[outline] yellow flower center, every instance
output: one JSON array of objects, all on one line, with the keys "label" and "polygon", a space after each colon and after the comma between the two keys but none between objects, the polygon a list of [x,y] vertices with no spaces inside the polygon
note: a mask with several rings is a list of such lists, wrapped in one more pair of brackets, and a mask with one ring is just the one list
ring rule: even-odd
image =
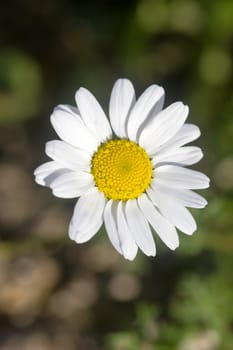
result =
[{"label": "yellow flower center", "polygon": [[125,200],[137,198],[140,195],[147,189],[150,184],[152,175],[152,164],[145,150],[133,142],[125,139],[119,140],[112,140],[105,143],[99,147],[99,148],[92,158],[92,166],[91,171],[94,177],[97,186],[100,191],[103,192],[108,199],[119,200]]}]

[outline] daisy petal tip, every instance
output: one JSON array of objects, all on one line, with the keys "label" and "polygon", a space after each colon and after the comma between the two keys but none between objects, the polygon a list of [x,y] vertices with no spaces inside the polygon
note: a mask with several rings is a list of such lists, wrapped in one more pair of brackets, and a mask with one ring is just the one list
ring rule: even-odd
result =
[{"label": "daisy petal tip", "polygon": [[38,167],[33,171],[33,175],[36,177],[38,173],[38,168],[40,167]]},{"label": "daisy petal tip", "polygon": [[188,230],[186,230],[185,234],[190,235],[188,236],[192,236],[197,229],[197,225],[195,223],[195,226],[194,226]]},{"label": "daisy petal tip", "polygon": [[53,150],[54,146],[53,141],[47,141],[45,144],[45,151],[46,155],[50,157],[49,155],[52,150]]},{"label": "daisy petal tip", "polygon": [[71,240],[74,240],[74,232],[75,234],[74,226],[72,222],[72,220],[69,225],[68,231],[68,235]]},{"label": "daisy petal tip", "polygon": [[156,251],[151,252],[146,254],[145,252],[143,253],[150,257],[155,257],[156,255]]},{"label": "daisy petal tip", "polygon": [[181,101],[177,101],[175,102],[174,102],[169,106],[168,107],[176,109],[183,108],[185,107],[184,103]]},{"label": "daisy petal tip", "polygon": [[152,233],[151,233],[153,241],[152,240],[153,244],[151,244],[150,251],[149,252],[149,256],[155,257],[157,253],[156,244],[153,236]]},{"label": "daisy petal tip", "polygon": [[189,112],[189,106],[185,104],[181,101],[178,101],[173,104],[175,108],[180,109],[182,111],[185,116],[187,116]]},{"label": "daisy petal tip", "polygon": [[73,241],[74,241],[78,244],[84,243],[84,242],[82,238],[82,236],[73,223],[71,222],[69,226],[68,234],[70,239]]},{"label": "daisy petal tip", "polygon": [[190,230],[192,231],[185,233],[190,236],[191,236],[195,233],[196,229],[196,227],[194,230]]},{"label": "daisy petal tip", "polygon": [[175,251],[179,246],[179,241],[177,242],[175,242],[169,246],[170,250]]},{"label": "daisy petal tip", "polygon": [[36,176],[35,175],[35,179],[34,179],[37,184],[43,186],[45,186],[45,184],[43,180]]},{"label": "daisy petal tip", "polygon": [[163,87],[159,85],[157,86],[159,90],[161,96],[165,96],[165,91]]},{"label": "daisy petal tip", "polygon": [[156,251],[155,244],[152,248],[151,246],[151,249],[146,250],[148,251],[143,251],[144,254],[150,257],[155,257],[156,255]]},{"label": "daisy petal tip", "polygon": [[129,261],[133,261],[135,259],[136,255],[137,254],[125,254],[123,255],[125,259]]},{"label": "daisy petal tip", "polygon": [[[52,189],[52,193],[55,197],[60,198],[66,198],[64,195],[59,194],[59,192],[58,192],[54,189]],[[68,198],[70,197],[66,197]],[[46,185],[46,182],[45,183]]]},{"label": "daisy petal tip", "polygon": [[80,96],[87,95],[91,94],[90,93],[86,88],[82,87],[80,87],[75,93],[75,98],[77,105],[80,97]]},{"label": "daisy petal tip", "polygon": [[51,115],[55,112],[59,110],[62,110],[63,109],[63,105],[61,104],[57,105],[53,108],[53,111]]},{"label": "daisy petal tip", "polygon": [[121,83],[133,85],[131,81],[127,78],[122,77],[122,78],[117,79],[115,82],[115,84],[117,84]]},{"label": "daisy petal tip", "polygon": [[203,174],[203,175],[205,179],[205,184],[203,185],[203,189],[206,189],[210,187],[210,179],[207,175]]},{"label": "daisy petal tip", "polygon": [[61,104],[60,104],[58,105],[57,105],[54,107],[52,112],[50,116],[50,120],[54,120],[57,112],[65,112],[65,105]]},{"label": "daisy petal tip", "polygon": [[81,235],[80,236],[78,232],[75,237],[75,238],[72,239],[78,244],[81,244],[86,242],[85,238],[84,240]]},{"label": "daisy petal tip", "polygon": [[204,154],[202,150],[200,149],[199,148],[200,161],[204,156]]},{"label": "daisy petal tip", "polygon": [[50,116],[50,121],[53,127],[55,125],[56,121],[56,113],[58,106],[56,106],[53,110],[53,111]]},{"label": "daisy petal tip", "polygon": [[189,112],[189,106],[182,103],[182,112],[185,120],[188,116]]},{"label": "daisy petal tip", "polygon": [[161,101],[162,99],[164,102],[165,95],[165,91],[163,87],[159,85],[153,84],[155,85],[151,85],[151,92],[155,94],[156,94],[157,98],[157,101]]},{"label": "daisy petal tip", "polygon": [[89,91],[87,89],[83,87],[79,87],[76,91],[75,95],[77,95],[79,93]]},{"label": "daisy petal tip", "polygon": [[156,256],[156,252],[153,253],[149,256],[154,257]]}]

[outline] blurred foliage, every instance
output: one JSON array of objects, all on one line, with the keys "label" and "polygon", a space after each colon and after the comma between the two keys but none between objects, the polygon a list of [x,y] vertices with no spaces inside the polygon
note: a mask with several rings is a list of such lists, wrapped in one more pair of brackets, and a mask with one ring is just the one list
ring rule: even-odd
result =
[{"label": "blurred foliage", "polygon": [[40,103],[41,83],[41,73],[36,63],[31,58],[26,55],[16,51],[6,50],[5,53],[2,49],[0,59],[0,107],[1,105],[0,114],[0,123],[15,123],[35,115],[38,111]]},{"label": "blurred foliage", "polygon": [[[87,1],[37,0],[10,0],[0,4],[0,197],[0,333],[0,349],[5,350],[179,350],[233,350],[232,326],[233,322],[233,234],[233,155],[233,93],[232,84],[233,2],[229,0],[216,1],[204,0],[104,0],[96,2]],[[49,191],[33,183],[32,170],[47,158],[41,153],[45,142],[55,135],[49,124],[49,114],[57,103],[74,103],[74,92],[81,85],[93,91],[107,110],[111,86],[118,77],[128,77],[133,81],[139,94],[148,84],[157,83],[163,85],[166,91],[166,104],[179,99],[190,105],[189,122],[199,124],[203,137],[197,142],[204,149],[205,159],[197,166],[211,177],[211,189],[203,193],[210,202],[205,209],[192,211],[198,223],[198,229],[193,238],[180,234],[180,248],[175,252],[170,252],[156,239],[158,246],[158,256],[152,259],[139,255],[133,263],[125,261],[114,251],[102,230],[93,241],[81,246],[76,245],[67,238],[67,228],[74,202],[55,199]]]}]

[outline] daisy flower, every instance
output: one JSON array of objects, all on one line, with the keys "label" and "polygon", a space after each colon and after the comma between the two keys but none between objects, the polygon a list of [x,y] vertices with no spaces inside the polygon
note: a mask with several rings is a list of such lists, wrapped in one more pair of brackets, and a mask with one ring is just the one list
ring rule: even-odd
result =
[{"label": "daisy flower", "polygon": [[127,259],[134,260],[139,247],[147,256],[156,256],[156,247],[151,228],[168,247],[173,250],[180,244],[177,229],[190,236],[196,229],[196,222],[186,207],[197,208],[205,207],[207,202],[204,198],[191,190],[208,188],[209,178],[200,172],[185,167],[194,164],[202,158],[203,154],[200,148],[192,146],[183,146],[200,137],[200,131],[197,126],[185,123],[189,109],[181,102],[176,102],[163,109],[164,99],[164,89],[157,85],[150,85],[136,101],[133,84],[128,79],[120,79],[115,82],[111,93],[108,119],[94,96],[86,88],[80,88],[75,95],[77,107],[66,105],[57,105],[51,116],[51,122],[60,139],[47,142],[45,152],[52,160],[38,167],[35,171],[35,180],[38,184],[50,187],[55,196],[63,198],[78,198],[69,227],[69,237],[78,243],[86,242],[93,237],[104,224],[109,238],[115,249]]}]

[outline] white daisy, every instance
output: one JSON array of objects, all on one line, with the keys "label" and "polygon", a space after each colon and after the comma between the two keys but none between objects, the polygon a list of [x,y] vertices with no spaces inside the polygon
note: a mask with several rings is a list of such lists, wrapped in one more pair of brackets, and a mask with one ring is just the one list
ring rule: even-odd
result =
[{"label": "white daisy", "polygon": [[134,87],[128,79],[118,79],[113,87],[110,99],[109,114],[110,121],[93,95],[86,88],[80,88],[75,95],[77,106],[60,105],[55,108],[51,116],[51,123],[61,140],[54,140],[46,143],[46,154],[53,160],[38,167],[34,172],[36,183],[51,188],[55,197],[70,198],[80,197],[75,206],[69,229],[69,237],[79,243],[86,242],[95,235],[104,223],[108,236],[115,249],[127,259],[134,260],[139,247],[147,256],[155,256],[156,248],[151,227],[168,247],[173,250],[179,246],[179,239],[176,228],[190,236],[196,229],[196,222],[186,207],[199,208],[205,207],[207,200],[191,190],[207,188],[209,184],[208,177],[197,171],[188,169],[184,166],[195,164],[203,157],[201,149],[197,147],[184,145],[200,137],[200,128],[191,124],[184,124],[188,115],[188,107],[181,102],[176,102],[162,110],[164,101],[164,89],[156,84],[148,87],[136,102]]}]

